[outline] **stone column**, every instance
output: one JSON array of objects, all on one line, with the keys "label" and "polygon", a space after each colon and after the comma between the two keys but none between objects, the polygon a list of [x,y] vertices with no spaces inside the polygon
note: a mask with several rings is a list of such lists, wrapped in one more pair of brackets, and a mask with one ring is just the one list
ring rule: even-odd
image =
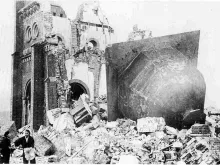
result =
[{"label": "stone column", "polygon": [[31,128],[34,128],[31,130],[38,130],[40,126],[44,124],[44,115],[47,115],[45,114],[44,99],[44,58],[43,47],[41,44],[37,43],[32,46],[32,51],[31,70],[31,115]]},{"label": "stone column", "polygon": [[26,125],[25,124],[25,120],[26,108],[26,97],[23,96],[22,99],[22,126]]},{"label": "stone column", "polygon": [[12,56],[12,73],[11,77],[12,81],[11,92],[11,120],[15,121],[16,127],[19,128],[21,127],[22,123],[22,87],[21,82],[22,74],[20,60],[20,54],[19,52],[15,52]]},{"label": "stone column", "polygon": [[[54,50],[54,46],[49,43],[46,43],[44,47],[44,51],[45,65],[45,82],[44,80],[45,88],[45,105],[46,105],[45,109],[45,113],[47,113],[47,111],[58,107],[57,102],[57,96],[56,85],[55,68],[54,64],[55,62],[55,58],[53,54],[52,53],[53,48]],[[45,118],[46,118],[45,121],[46,123],[44,124],[48,125],[49,123],[49,122],[46,115]]]}]

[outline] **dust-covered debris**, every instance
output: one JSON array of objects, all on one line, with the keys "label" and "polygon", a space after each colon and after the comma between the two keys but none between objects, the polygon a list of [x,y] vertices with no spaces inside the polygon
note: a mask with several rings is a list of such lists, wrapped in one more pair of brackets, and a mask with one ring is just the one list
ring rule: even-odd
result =
[{"label": "dust-covered debris", "polygon": [[51,154],[55,153],[54,152],[54,148],[52,142],[50,141],[44,137],[40,135],[36,135],[35,137],[34,135],[35,144],[36,154],[39,156],[45,156]]},{"label": "dust-covered debris", "polygon": [[[96,107],[97,112],[92,114],[91,118],[78,126],[75,121],[68,123],[66,118],[59,122],[58,126],[64,123],[63,129],[55,129],[54,126],[41,126],[35,136],[36,144],[36,149],[39,153],[39,147],[44,144],[44,148],[40,150],[42,154],[37,155],[44,155],[49,148],[53,149],[52,156],[44,160],[42,156],[36,159],[48,163],[89,164],[121,164],[129,162],[135,164],[164,164],[206,164],[208,165],[220,163],[220,139],[216,133],[212,133],[212,129],[219,122],[210,117],[207,120],[206,124],[193,124],[190,129],[177,130],[177,129],[166,125],[165,120],[162,118],[151,117],[139,119],[137,122],[130,119],[117,119],[116,121],[108,122],[101,118],[101,113],[106,112],[103,107],[102,109],[94,103],[88,103],[92,113],[94,109],[90,107],[92,106]],[[15,150],[13,157],[19,157],[19,150]],[[72,116],[69,112],[65,112],[60,116]],[[43,138],[45,139],[41,143],[39,139]]]},{"label": "dust-covered debris", "polygon": [[161,116],[160,118],[154,117],[145,117],[147,118],[142,118],[137,120],[137,128],[139,132],[152,132],[164,130],[165,125],[165,121]]}]

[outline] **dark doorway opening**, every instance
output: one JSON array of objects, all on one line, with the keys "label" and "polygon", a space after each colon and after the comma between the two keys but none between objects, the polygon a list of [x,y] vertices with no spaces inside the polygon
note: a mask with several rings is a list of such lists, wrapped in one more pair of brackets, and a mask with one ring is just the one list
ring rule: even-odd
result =
[{"label": "dark doorway opening", "polygon": [[76,100],[78,100],[80,96],[80,95],[84,94],[82,93],[88,94],[87,90],[86,89],[82,84],[75,82],[70,84],[71,88],[71,99]]},{"label": "dark doorway opening", "polygon": [[31,82],[30,80],[27,84],[25,94],[26,98],[25,96],[25,119],[24,124],[26,125],[30,123],[30,118],[31,104]]}]

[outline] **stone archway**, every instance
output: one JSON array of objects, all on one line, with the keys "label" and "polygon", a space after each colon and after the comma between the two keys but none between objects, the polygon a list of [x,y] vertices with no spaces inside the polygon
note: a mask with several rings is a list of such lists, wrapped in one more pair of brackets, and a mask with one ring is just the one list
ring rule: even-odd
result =
[{"label": "stone archway", "polygon": [[92,49],[95,49],[100,47],[98,40],[94,38],[90,38],[88,41],[88,46],[91,45],[92,45]]},{"label": "stone archway", "polygon": [[70,91],[71,95],[70,93],[70,98],[74,100],[78,100],[81,94],[85,93],[86,94],[90,97],[90,92],[88,86],[82,81],[78,79],[73,79],[69,81],[70,87]]}]

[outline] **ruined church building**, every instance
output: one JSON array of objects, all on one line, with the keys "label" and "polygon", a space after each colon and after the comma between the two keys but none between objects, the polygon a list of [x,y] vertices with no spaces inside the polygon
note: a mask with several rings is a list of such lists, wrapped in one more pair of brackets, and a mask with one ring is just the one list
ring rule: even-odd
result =
[{"label": "ruined church building", "polygon": [[77,100],[82,93],[86,93],[90,98],[91,102],[106,92],[106,87],[104,50],[112,41],[115,32],[109,24],[107,19],[103,14],[98,3],[91,2],[80,5],[75,20],[68,19],[63,9],[58,5],[47,2],[27,1],[16,1],[15,7],[16,11],[15,44],[15,51],[12,57],[12,90],[11,119],[16,122],[16,127],[19,128],[30,123],[34,130],[38,130],[40,125],[48,125],[46,114],[47,111],[56,108],[67,108],[71,106],[71,100]]}]

